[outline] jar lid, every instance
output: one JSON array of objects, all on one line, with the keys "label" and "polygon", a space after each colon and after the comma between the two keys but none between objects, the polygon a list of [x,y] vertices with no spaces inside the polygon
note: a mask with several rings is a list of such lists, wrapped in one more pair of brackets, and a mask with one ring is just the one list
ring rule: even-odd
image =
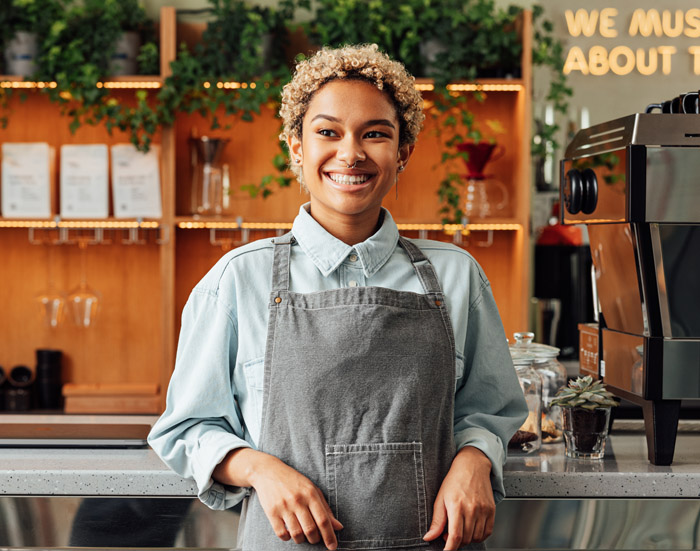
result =
[{"label": "jar lid", "polygon": [[543,359],[556,358],[560,352],[559,348],[539,343],[532,342],[534,338],[534,333],[530,332],[516,332],[514,335],[515,343],[510,346],[512,352],[513,349],[527,351],[533,355],[534,359]]},{"label": "jar lid", "polygon": [[516,348],[511,345],[510,350],[512,360],[515,367],[530,366],[532,365],[535,359],[535,355],[529,351],[523,348]]}]

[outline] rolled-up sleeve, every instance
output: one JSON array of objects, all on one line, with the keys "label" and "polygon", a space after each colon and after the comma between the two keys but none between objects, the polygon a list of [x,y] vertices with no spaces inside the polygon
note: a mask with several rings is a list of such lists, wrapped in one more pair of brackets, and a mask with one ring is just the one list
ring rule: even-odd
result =
[{"label": "rolled-up sleeve", "polygon": [[212,479],[212,472],[230,450],[251,446],[244,438],[244,427],[233,384],[233,370],[236,362],[237,340],[235,305],[226,304],[213,289],[195,288],[184,307],[175,368],[168,389],[166,410],[153,427],[148,439],[149,444],[168,466],[183,477],[192,478],[196,483],[200,500],[212,509],[226,509],[238,503],[246,493],[246,489],[222,485]]},{"label": "rolled-up sleeve", "polygon": [[464,361],[462,376],[457,379],[455,403],[454,431],[457,450],[467,446],[474,446],[483,452],[492,462],[491,479],[495,499],[497,503],[505,497],[503,482],[503,468],[506,458],[508,441],[527,417],[527,406],[514,369],[502,323],[488,281],[479,267],[475,265],[471,271],[470,298],[469,311],[463,357]]}]

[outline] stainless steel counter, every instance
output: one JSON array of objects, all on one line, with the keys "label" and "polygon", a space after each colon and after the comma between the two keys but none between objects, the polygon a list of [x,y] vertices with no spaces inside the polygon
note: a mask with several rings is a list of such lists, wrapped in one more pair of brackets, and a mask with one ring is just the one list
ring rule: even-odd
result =
[{"label": "stainless steel counter", "polygon": [[[598,461],[571,460],[564,456],[563,444],[545,445],[539,453],[509,457],[504,475],[508,498],[583,498],[700,498],[700,434],[685,431],[693,428],[692,423],[684,422],[679,432],[673,465],[664,467],[651,465],[646,458],[646,443],[642,432],[614,432],[608,440],[605,459]],[[170,471],[150,449],[34,449],[2,448],[0,452],[0,494],[8,495],[103,496],[138,496],[189,497],[197,495],[195,484]]]},{"label": "stainless steel counter", "polygon": [[[36,547],[144,547],[236,548],[239,516],[236,511],[211,511],[198,501],[194,484],[171,472],[150,449],[0,449],[0,548]],[[646,443],[642,432],[615,432],[609,439],[604,461],[567,460],[563,455],[563,445],[546,446],[537,454],[510,457],[505,468],[505,482],[508,498],[497,507],[496,530],[487,543],[490,549],[650,549],[657,548],[694,549],[700,533],[700,438],[686,422],[679,434],[674,465],[657,468],[646,461]]]}]

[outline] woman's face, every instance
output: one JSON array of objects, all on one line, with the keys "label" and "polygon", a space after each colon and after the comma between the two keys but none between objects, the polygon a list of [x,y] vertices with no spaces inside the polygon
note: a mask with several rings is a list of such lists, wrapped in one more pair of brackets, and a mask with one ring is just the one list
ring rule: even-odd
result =
[{"label": "woman's face", "polygon": [[354,80],[334,80],[325,85],[314,94],[302,123],[302,138],[291,138],[289,143],[292,156],[301,162],[304,182],[310,194],[312,216],[327,228],[335,222],[350,223],[373,219],[376,224],[383,199],[395,182],[398,167],[406,163],[412,151],[412,146],[399,147],[399,120],[395,109],[387,95],[368,82]]}]

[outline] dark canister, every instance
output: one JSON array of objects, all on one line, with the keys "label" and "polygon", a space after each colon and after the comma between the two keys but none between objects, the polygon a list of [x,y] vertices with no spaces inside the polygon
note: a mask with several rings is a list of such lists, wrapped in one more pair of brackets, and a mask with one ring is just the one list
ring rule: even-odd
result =
[{"label": "dark canister", "polygon": [[5,372],[2,366],[0,366],[0,411],[5,410],[5,401],[6,381],[7,377]]},{"label": "dark canister", "polygon": [[62,351],[51,349],[36,349],[36,383],[35,381],[37,403],[36,406],[40,409],[62,409]]},{"label": "dark canister", "polygon": [[14,367],[9,371],[8,376],[9,387],[5,393],[5,406],[8,411],[26,411],[32,408],[32,400],[34,377],[34,372],[28,367],[23,365],[19,365]]}]

